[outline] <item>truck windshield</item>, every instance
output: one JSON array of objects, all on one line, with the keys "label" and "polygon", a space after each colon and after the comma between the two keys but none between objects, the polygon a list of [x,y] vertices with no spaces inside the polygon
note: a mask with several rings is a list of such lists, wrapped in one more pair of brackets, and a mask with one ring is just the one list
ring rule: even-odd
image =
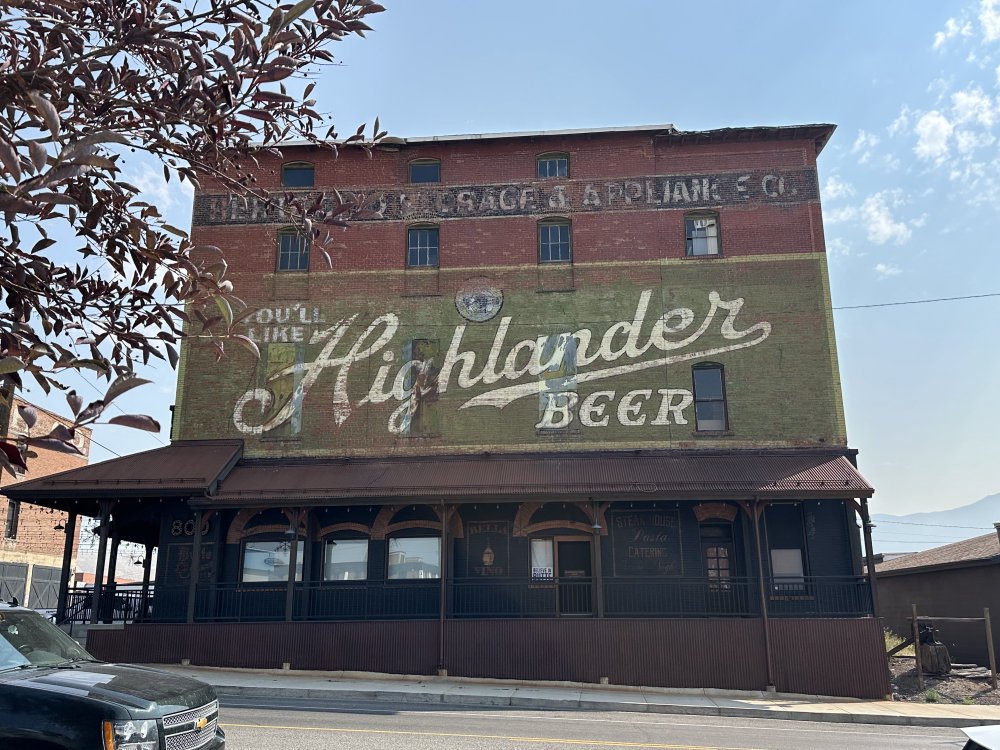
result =
[{"label": "truck windshield", "polygon": [[27,665],[40,666],[54,666],[73,661],[93,661],[92,657],[72,639],[56,626],[34,611],[0,609],[0,670],[22,667]]}]

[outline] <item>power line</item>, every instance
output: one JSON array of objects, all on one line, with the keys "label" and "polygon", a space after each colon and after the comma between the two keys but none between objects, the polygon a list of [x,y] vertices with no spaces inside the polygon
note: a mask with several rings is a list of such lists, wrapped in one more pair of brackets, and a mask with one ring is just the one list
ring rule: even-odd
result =
[{"label": "power line", "polygon": [[991,527],[968,526],[945,524],[934,524],[914,522],[893,521],[889,520],[873,518],[872,520],[878,523],[887,523],[905,525],[927,526],[941,528],[956,528],[982,530],[991,530]]},{"label": "power line", "polygon": [[995,297],[1000,297],[1000,293],[985,293],[987,294],[969,295],[941,298],[880,303],[831,307],[834,310],[859,309],[917,304],[982,298]]}]

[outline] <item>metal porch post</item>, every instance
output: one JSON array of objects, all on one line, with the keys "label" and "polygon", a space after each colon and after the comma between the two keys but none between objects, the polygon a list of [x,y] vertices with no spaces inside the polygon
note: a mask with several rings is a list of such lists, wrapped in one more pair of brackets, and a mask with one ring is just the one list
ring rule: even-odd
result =
[{"label": "metal porch post", "polygon": [[294,591],[297,563],[299,522],[301,509],[297,508],[293,511],[292,522],[290,528],[294,533],[291,538],[289,554],[289,569],[287,582],[285,608],[285,622],[291,622],[293,618],[294,598]]},{"label": "metal porch post", "polygon": [[438,674],[443,676],[447,674],[444,664],[446,607],[447,589],[449,570],[448,562],[450,557],[448,553],[448,510],[442,497],[440,501],[441,527],[441,549],[440,572],[441,576],[439,618]]},{"label": "metal porch post", "polygon": [[759,499],[754,496],[751,508],[753,516],[755,545],[758,569],[758,576],[760,596],[761,613],[764,631],[768,690],[775,690],[773,657],[768,614],[768,604],[764,574],[763,560],[760,542],[759,513]]},{"label": "metal porch post", "polygon": [[601,541],[602,530],[600,522],[600,510],[598,502],[592,501],[592,507],[594,518],[592,526],[594,537],[592,570],[593,568],[593,591],[597,618],[604,618],[604,608],[602,562]]},{"label": "metal porch post", "polygon": [[873,545],[871,531],[872,526],[866,498],[861,498],[860,503],[866,555],[866,559],[872,604],[873,608],[873,614],[876,618],[880,617],[880,609],[875,568]]},{"label": "metal porch post", "polygon": [[68,515],[64,531],[65,535],[62,564],[60,574],[56,621],[60,623],[65,619],[71,566],[72,552],[76,534],[77,512],[72,510]]},{"label": "metal porch post", "polygon": [[107,500],[100,500],[99,531],[99,540],[95,573],[94,591],[91,604],[91,613],[90,624],[98,624],[104,583],[104,579],[107,550],[108,532],[110,520],[110,514],[113,501]]},{"label": "metal porch post", "polygon": [[151,559],[153,548],[152,544],[147,543],[144,548],[143,569],[143,575],[140,604],[140,619],[145,620],[147,612],[148,604],[149,587],[151,572]]},{"label": "metal porch post", "polygon": [[189,583],[186,622],[190,624],[194,622],[197,587],[200,575],[200,560],[202,540],[202,533],[203,511],[199,508],[195,513],[195,525]]},{"label": "metal porch post", "polygon": [[109,555],[107,577],[107,584],[105,590],[104,602],[102,602],[103,615],[102,620],[106,623],[112,622],[114,618],[114,608],[116,585],[117,562],[120,543],[120,535],[116,527],[116,524],[112,523],[112,536],[111,547]]}]

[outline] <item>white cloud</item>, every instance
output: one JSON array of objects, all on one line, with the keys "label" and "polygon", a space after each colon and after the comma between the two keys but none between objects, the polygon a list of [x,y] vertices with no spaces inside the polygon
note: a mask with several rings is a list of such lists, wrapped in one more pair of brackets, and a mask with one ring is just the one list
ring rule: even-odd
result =
[{"label": "white cloud", "polygon": [[933,44],[933,49],[939,49],[947,40],[959,35],[964,36],[970,36],[972,33],[972,26],[970,22],[964,20],[960,22],[953,18],[949,18],[945,25],[945,29],[936,33]]},{"label": "white cloud", "polygon": [[918,158],[927,161],[933,160],[938,161],[942,160],[947,156],[949,151],[948,140],[953,130],[953,126],[946,117],[939,112],[935,110],[923,115],[914,127],[918,137],[918,142],[914,150]]},{"label": "white cloud", "polygon": [[157,206],[163,214],[177,203],[190,201],[193,195],[193,188],[190,182],[172,178],[169,184],[163,179],[162,170],[156,169],[147,163],[142,163],[140,172],[130,172],[124,179],[139,188],[143,198],[148,202]]},{"label": "white cloud", "polygon": [[[893,121],[887,129],[890,137],[892,137],[909,129],[909,116],[912,112],[908,107],[904,106],[900,112],[899,116]],[[998,80],[1000,80],[1000,68],[998,68]]]},{"label": "white cloud", "polygon": [[871,155],[871,151],[879,142],[879,138],[873,134],[870,134],[863,130],[859,130],[858,135],[851,149],[851,153],[860,153],[859,163],[866,163],[869,159]]},{"label": "white cloud", "polygon": [[977,86],[972,86],[967,89],[952,94],[953,111],[955,124],[964,123],[973,120],[985,127],[990,127],[994,124],[995,108],[994,102]]},{"label": "white cloud", "polygon": [[857,217],[858,209],[853,206],[847,206],[837,209],[830,209],[824,208],[823,213],[824,224],[834,224],[841,223],[852,220]]},{"label": "white cloud", "polygon": [[828,240],[826,244],[828,256],[834,259],[849,257],[852,253],[852,249],[850,244],[842,238],[836,237]]},{"label": "white cloud", "polygon": [[980,8],[979,20],[982,28],[983,38],[983,42],[992,42],[1000,39],[1000,11],[997,7],[997,0],[982,0]]},{"label": "white cloud", "polygon": [[880,280],[899,275],[902,273],[902,269],[893,264],[878,263],[874,268],[879,277]]},{"label": "white cloud", "polygon": [[893,219],[888,201],[892,201],[894,206],[900,205],[900,195],[891,191],[883,191],[867,197],[860,210],[861,216],[866,226],[868,239],[876,244],[884,244],[891,241],[897,244],[902,244],[909,240],[913,231],[904,223]]},{"label": "white cloud", "polygon": [[1000,66],[998,66],[995,70],[997,81],[997,86],[1000,87]]},{"label": "white cloud", "polygon": [[841,181],[837,176],[833,175],[828,178],[823,188],[822,192],[825,197],[834,200],[841,197],[854,195],[855,189],[851,184]]},{"label": "white cloud", "polygon": [[978,148],[992,145],[996,139],[991,133],[977,133],[973,131],[964,130],[956,130],[955,134],[957,150],[962,154],[970,154]]}]

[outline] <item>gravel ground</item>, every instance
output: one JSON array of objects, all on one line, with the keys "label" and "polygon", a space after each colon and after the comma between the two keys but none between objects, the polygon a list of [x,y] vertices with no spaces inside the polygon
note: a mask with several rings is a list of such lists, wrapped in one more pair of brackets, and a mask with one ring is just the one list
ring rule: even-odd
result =
[{"label": "gravel ground", "polygon": [[963,699],[970,700],[976,705],[1000,705],[1000,690],[994,690],[991,686],[989,678],[966,678],[953,675],[933,676],[928,674],[924,675],[924,692],[919,689],[915,666],[915,660],[911,657],[893,657],[889,659],[894,701],[926,702],[926,692],[932,689],[939,695],[938,703],[963,703]]}]

